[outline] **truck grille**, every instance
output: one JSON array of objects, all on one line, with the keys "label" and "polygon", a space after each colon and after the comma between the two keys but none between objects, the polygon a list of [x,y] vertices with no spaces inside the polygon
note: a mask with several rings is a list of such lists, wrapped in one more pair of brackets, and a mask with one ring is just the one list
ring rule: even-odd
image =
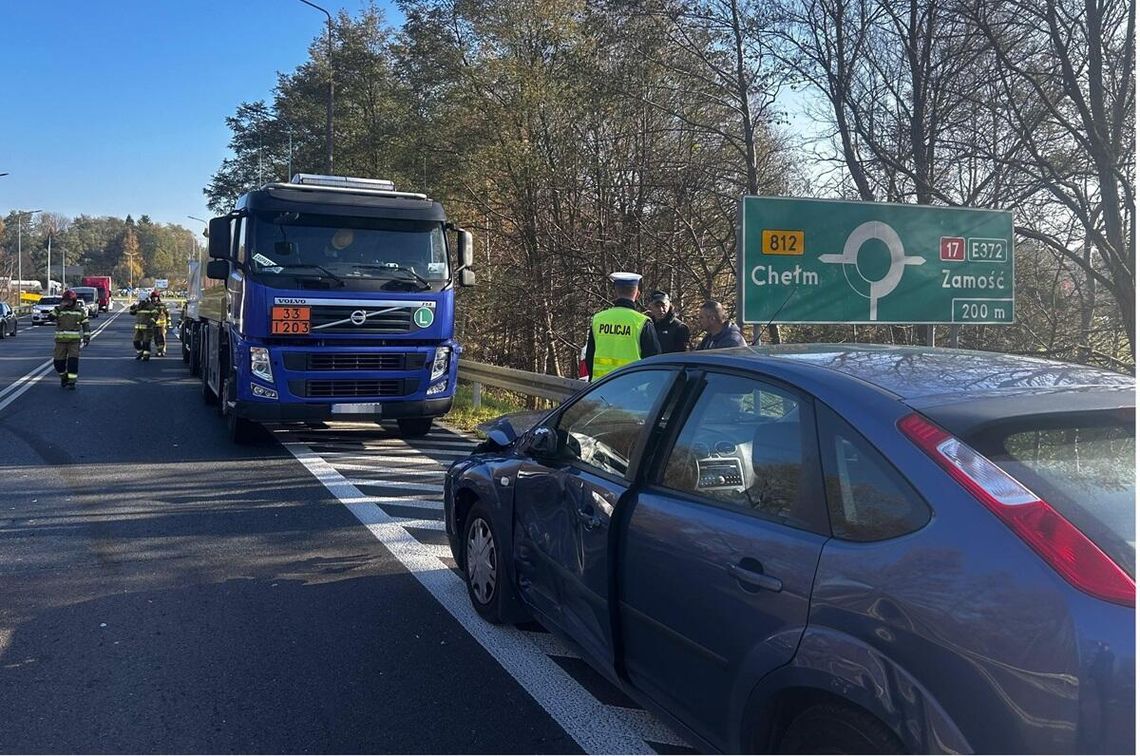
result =
[{"label": "truck grille", "polygon": [[[386,307],[320,305],[312,307],[310,324],[311,334],[332,333],[383,334],[407,333],[412,330],[412,308],[404,307],[393,309]],[[350,319],[353,313],[359,311],[368,316],[358,325],[353,323]]]},{"label": "truck grille", "polygon": [[404,396],[414,392],[419,382],[419,379],[390,379],[388,380],[310,380],[290,382],[290,389],[293,394],[307,398],[356,398]]},{"label": "truck grille", "polygon": [[296,371],[388,371],[417,370],[423,367],[426,355],[422,353],[379,352],[365,353],[342,353],[338,352],[306,353],[289,352],[284,355],[284,363],[287,370]]}]

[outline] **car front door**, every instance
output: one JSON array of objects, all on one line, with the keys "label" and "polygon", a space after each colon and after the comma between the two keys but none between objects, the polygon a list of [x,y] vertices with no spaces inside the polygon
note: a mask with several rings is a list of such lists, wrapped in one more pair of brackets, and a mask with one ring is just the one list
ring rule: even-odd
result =
[{"label": "car front door", "polygon": [[661,368],[632,371],[604,381],[571,403],[546,424],[557,438],[557,451],[547,457],[527,460],[520,466],[515,483],[515,560],[519,591],[524,599],[556,624],[601,665],[612,667],[613,650],[609,603],[610,593],[609,532],[614,513],[626,499],[647,434],[678,375],[676,370]]},{"label": "car front door", "polygon": [[811,588],[828,526],[811,400],[795,391],[748,375],[710,372],[690,382],[689,412],[679,411],[670,434],[674,439],[656,461],[649,484],[640,491],[623,535],[618,582],[622,658],[618,660],[632,682],[712,743],[725,748],[738,712],[756,680],[792,658],[807,622]]}]

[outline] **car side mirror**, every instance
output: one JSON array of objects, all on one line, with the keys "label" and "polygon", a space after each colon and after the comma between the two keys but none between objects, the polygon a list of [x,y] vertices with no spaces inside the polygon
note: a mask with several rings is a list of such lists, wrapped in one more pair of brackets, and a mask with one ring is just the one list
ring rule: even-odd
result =
[{"label": "car side mirror", "polygon": [[530,440],[528,444],[528,451],[532,456],[542,458],[548,458],[556,456],[559,446],[557,434],[551,429],[547,427],[539,427],[532,431]]},{"label": "car side mirror", "polygon": [[215,259],[208,262],[206,268],[206,274],[209,279],[220,280],[226,280],[230,272],[230,264],[228,260],[222,259]]},{"label": "car side mirror", "polygon": [[231,234],[231,220],[228,216],[210,219],[208,233],[208,254],[210,258],[224,260],[230,259],[232,255],[231,248],[232,243]]}]

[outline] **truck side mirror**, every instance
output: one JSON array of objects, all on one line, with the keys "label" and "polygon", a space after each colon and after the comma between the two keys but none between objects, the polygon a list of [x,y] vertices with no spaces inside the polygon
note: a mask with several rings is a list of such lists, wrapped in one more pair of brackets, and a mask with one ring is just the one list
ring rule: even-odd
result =
[{"label": "truck side mirror", "polygon": [[468,269],[459,270],[459,277],[458,282],[461,287],[471,287],[475,285],[475,271]]},{"label": "truck side mirror", "polygon": [[473,266],[474,247],[472,233],[463,229],[458,229],[458,256],[461,269]]},{"label": "truck side mirror", "polygon": [[208,261],[206,268],[206,274],[208,278],[218,280],[226,280],[230,272],[230,264],[228,260],[218,259]]},{"label": "truck side mirror", "polygon": [[231,220],[228,216],[210,219],[208,230],[208,253],[210,258],[221,260],[228,260],[232,257],[231,248],[232,243],[231,234]]}]

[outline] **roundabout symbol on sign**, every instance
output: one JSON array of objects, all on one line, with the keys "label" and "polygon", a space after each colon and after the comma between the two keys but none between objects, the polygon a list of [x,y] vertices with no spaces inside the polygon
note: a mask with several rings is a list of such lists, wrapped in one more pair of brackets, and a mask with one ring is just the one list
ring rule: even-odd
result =
[{"label": "roundabout symbol on sign", "polygon": [[[845,276],[850,287],[858,294],[870,300],[870,321],[878,320],[877,302],[891,293],[899,283],[907,265],[922,265],[925,261],[922,256],[907,256],[901,239],[891,226],[881,221],[868,221],[856,227],[848,237],[841,254],[821,254],[819,260],[825,263],[842,264]],[[871,281],[858,269],[858,253],[867,241],[879,240],[886,246],[890,254],[890,265],[885,275],[876,281]]]}]

